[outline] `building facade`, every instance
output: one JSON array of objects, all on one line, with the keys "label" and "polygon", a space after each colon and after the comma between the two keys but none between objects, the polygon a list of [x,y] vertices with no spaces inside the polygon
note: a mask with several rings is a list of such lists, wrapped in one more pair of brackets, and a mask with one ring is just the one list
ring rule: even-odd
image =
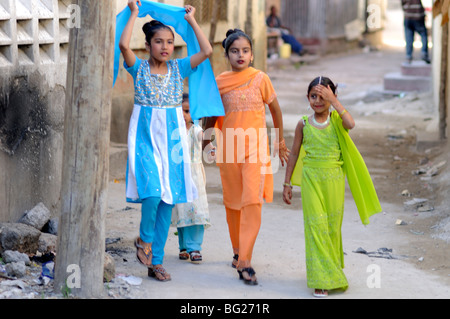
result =
[{"label": "building facade", "polygon": [[25,212],[41,202],[53,210],[58,208],[61,174],[61,154],[63,135],[65,90],[69,29],[75,20],[70,0],[0,0],[0,204],[0,221],[16,221]]}]

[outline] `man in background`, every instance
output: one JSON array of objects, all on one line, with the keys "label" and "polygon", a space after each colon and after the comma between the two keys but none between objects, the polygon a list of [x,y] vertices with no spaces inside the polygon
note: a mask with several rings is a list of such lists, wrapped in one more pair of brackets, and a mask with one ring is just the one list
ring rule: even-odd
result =
[{"label": "man in background", "polygon": [[421,56],[422,60],[429,64],[431,62],[429,58],[428,41],[428,35],[427,30],[425,24],[425,11],[421,0],[402,0],[402,6],[404,14],[405,40],[406,38],[406,58],[408,63],[411,63],[413,59],[413,48],[415,33],[417,33],[421,36],[422,44]]},{"label": "man in background", "polygon": [[296,38],[292,35],[290,29],[282,25],[280,18],[277,15],[277,10],[275,6],[272,6],[270,15],[267,17],[266,22],[267,26],[273,31],[279,32],[284,42],[290,44],[293,52],[301,55],[304,53],[302,44],[298,42]]}]

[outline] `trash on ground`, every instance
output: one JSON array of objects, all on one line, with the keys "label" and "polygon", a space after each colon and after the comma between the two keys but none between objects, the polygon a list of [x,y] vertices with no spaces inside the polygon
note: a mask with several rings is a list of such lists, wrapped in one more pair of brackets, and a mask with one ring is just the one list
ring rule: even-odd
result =
[{"label": "trash on ground", "polygon": [[379,258],[392,259],[396,259],[398,258],[393,255],[392,254],[392,249],[384,248],[379,248],[377,251],[373,252],[368,252],[364,249],[360,247],[357,250],[353,251],[355,253],[364,254],[368,256],[369,257]]}]

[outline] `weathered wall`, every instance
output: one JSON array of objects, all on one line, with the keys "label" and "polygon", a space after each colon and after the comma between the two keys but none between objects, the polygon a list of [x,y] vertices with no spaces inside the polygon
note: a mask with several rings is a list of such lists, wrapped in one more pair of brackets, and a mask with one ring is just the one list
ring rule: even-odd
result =
[{"label": "weathered wall", "polygon": [[71,15],[67,8],[70,1],[44,0],[0,0],[0,221],[17,221],[25,211],[29,210],[42,201],[55,215],[58,211],[60,182],[61,178],[61,157],[64,115],[66,54],[68,40],[68,23]]},{"label": "weathered wall", "polygon": [[[55,215],[59,213],[59,203],[62,167],[62,156],[67,56],[70,28],[77,25],[76,11],[70,11],[71,0],[0,0],[0,222],[13,222],[18,220],[24,212],[42,201]],[[236,0],[227,0],[227,19],[219,22],[216,37],[214,69],[217,74],[228,68],[220,45],[228,28],[237,28],[246,29],[246,22],[250,21],[253,38],[255,42],[255,67],[265,69],[266,61],[265,0],[240,1]],[[122,67],[114,89],[112,112],[111,138],[114,142],[125,143],[132,106],[133,81]],[[145,41],[141,29],[144,18],[136,24],[132,46],[141,57],[147,57],[144,47]],[[176,56],[185,56],[184,42],[178,37]],[[183,7],[185,0],[165,0],[169,4]],[[117,11],[124,10],[127,0],[117,0]],[[209,23],[202,23],[205,34],[209,36]],[[246,15],[248,5],[252,6],[251,16]]]}]

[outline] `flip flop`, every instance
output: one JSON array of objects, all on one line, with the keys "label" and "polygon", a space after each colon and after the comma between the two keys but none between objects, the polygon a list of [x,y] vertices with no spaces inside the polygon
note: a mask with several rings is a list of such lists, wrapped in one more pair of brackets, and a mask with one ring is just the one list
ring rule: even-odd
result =
[{"label": "flip flop", "polygon": [[323,289],[315,289],[313,295],[315,297],[320,298],[324,298],[328,297],[328,291]]},{"label": "flip flop", "polygon": [[[171,281],[170,273],[169,275],[166,270],[161,266],[162,267],[149,267],[148,270],[148,276],[154,278],[159,281],[164,282]],[[160,275],[164,278],[162,278],[159,276],[157,275]]]},{"label": "flip flop", "polygon": [[149,246],[145,247],[140,244],[139,243],[140,238],[138,237],[137,237],[134,242],[134,244],[136,248],[136,257],[139,263],[145,266],[146,267],[148,267],[148,264],[144,263],[139,256],[139,249],[141,249],[147,259],[147,261],[151,261],[152,253],[152,251],[150,247]]}]

